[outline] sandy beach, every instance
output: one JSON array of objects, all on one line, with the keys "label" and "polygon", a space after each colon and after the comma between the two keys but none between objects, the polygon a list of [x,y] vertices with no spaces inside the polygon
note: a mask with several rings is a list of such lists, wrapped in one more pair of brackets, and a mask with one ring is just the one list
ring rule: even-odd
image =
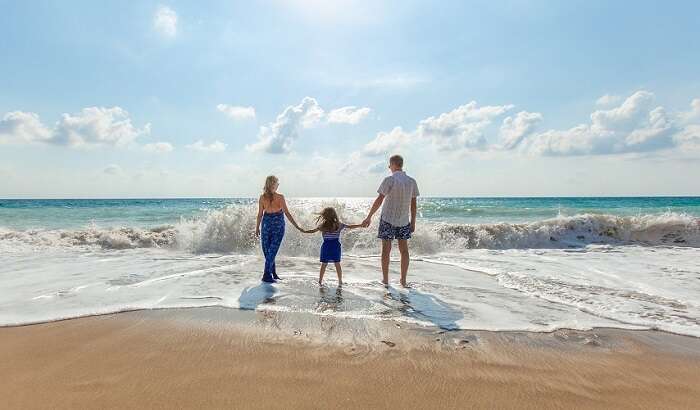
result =
[{"label": "sandy beach", "polygon": [[659,332],[598,329],[587,331],[560,330],[552,333],[447,331],[412,327],[394,322],[365,321],[215,308],[140,311],[0,329],[0,358],[4,382],[0,386],[5,408],[474,408],[693,408],[700,400],[700,339]]},{"label": "sandy beach", "polygon": [[378,1],[374,0],[174,1],[0,1],[0,117],[0,410],[51,409],[534,409],[700,409],[700,52],[700,1]]}]

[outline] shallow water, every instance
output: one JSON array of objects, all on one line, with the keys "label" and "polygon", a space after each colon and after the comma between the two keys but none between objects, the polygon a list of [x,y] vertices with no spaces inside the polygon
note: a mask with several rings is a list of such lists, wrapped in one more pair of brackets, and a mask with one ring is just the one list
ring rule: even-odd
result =
[{"label": "shallow water", "polygon": [[[554,198],[546,199],[421,199],[418,229],[411,244],[413,258],[408,289],[381,286],[375,226],[343,235],[345,284],[339,289],[332,267],[328,270],[326,287],[316,285],[320,237],[288,230],[277,266],[284,280],[274,285],[259,284],[263,258],[253,235],[255,211],[252,200],[144,200],[0,201],[0,325],[12,325],[136,309],[205,306],[308,312],[317,315],[403,321],[452,329],[550,331],[559,328],[587,329],[593,327],[651,328],[700,337],[700,198],[626,199],[596,198]],[[314,212],[326,205],[335,205],[346,222],[358,222],[363,218],[371,199],[303,199],[289,201],[301,224],[311,227]]]}]

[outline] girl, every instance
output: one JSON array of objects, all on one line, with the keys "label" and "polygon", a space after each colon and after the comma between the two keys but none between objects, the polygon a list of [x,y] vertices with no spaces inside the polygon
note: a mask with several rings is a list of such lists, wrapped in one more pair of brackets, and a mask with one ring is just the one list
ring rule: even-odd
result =
[{"label": "girl", "polygon": [[[259,199],[259,208],[256,223],[256,236],[260,236],[261,244],[265,259],[264,273],[261,281],[270,283],[280,279],[276,272],[275,258],[284,236],[285,228],[284,215],[297,229],[301,230],[288,210],[284,196],[278,193],[279,181],[277,177],[271,175],[266,178],[264,188],[264,192]],[[260,227],[262,221],[262,234]]]},{"label": "girl", "polygon": [[310,230],[302,230],[306,233],[313,233],[319,231],[322,233],[323,241],[320,252],[320,260],[321,264],[319,276],[319,284],[322,284],[323,277],[328,263],[334,263],[336,271],[338,277],[339,285],[342,285],[341,252],[340,234],[343,229],[353,229],[363,227],[360,224],[348,225],[341,223],[334,208],[328,207],[323,209],[316,221],[317,223],[317,228]]}]

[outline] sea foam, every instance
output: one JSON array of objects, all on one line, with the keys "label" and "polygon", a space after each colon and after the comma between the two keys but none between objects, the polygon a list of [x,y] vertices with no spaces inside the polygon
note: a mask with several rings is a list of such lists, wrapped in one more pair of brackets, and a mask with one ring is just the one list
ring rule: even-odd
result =
[{"label": "sea foam", "polygon": [[[700,247],[700,218],[682,213],[668,212],[661,214],[626,216],[590,213],[559,217],[526,223],[495,223],[473,224],[425,221],[420,221],[411,244],[419,253],[426,254],[464,249],[512,249],[581,247],[590,244],[634,244],[693,247]],[[172,248],[198,253],[213,253],[228,252],[253,253],[258,245],[254,234],[256,215],[255,209],[249,206],[232,206],[221,210],[210,211],[201,217],[181,219],[179,223],[151,228],[126,227],[108,228],[91,225],[84,229],[66,230],[30,230],[0,229],[0,241],[13,242],[43,247],[96,246],[104,249],[157,248]],[[281,253],[290,256],[311,256],[317,252],[320,241],[319,237],[302,234],[289,225]],[[370,229],[349,231],[342,237],[345,249],[358,254],[376,252],[376,225],[379,219],[375,217],[374,224]],[[315,226],[315,214],[306,209],[295,209],[296,220],[304,227]],[[339,206],[341,219],[357,223],[363,216]]]}]

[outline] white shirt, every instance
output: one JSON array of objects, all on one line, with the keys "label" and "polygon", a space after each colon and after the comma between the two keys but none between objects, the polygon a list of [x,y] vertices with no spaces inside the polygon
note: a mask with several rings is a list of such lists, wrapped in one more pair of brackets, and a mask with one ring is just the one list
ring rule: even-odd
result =
[{"label": "white shirt", "polygon": [[385,196],[381,214],[381,219],[396,227],[407,226],[410,222],[410,207],[412,199],[420,195],[417,184],[415,180],[402,171],[395,171],[392,175],[385,178],[376,192]]}]

